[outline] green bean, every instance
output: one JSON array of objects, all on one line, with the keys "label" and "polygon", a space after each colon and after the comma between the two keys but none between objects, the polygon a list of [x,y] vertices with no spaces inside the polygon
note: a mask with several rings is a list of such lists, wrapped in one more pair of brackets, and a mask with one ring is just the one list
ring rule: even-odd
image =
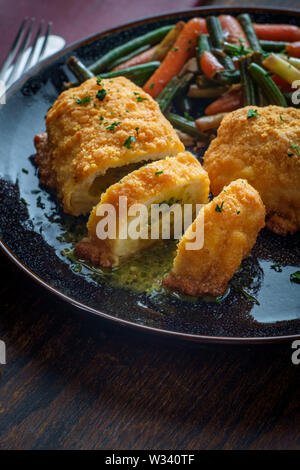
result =
[{"label": "green bean", "polygon": [[263,50],[269,52],[280,52],[284,51],[286,47],[289,43],[288,42],[278,41],[260,40],[260,44]]},{"label": "green bean", "polygon": [[224,51],[227,53],[232,55],[233,56],[242,56],[247,54],[253,52],[251,49],[245,48],[246,47],[242,44],[239,46],[229,43],[225,41],[224,44]]},{"label": "green bean", "polygon": [[215,16],[209,16],[206,20],[207,29],[209,33],[213,48],[222,49],[223,47],[223,40],[224,40],[222,27],[219,19]]},{"label": "green bean", "polygon": [[103,73],[101,73],[101,78],[114,78],[120,76],[124,76],[129,79],[136,83],[145,83],[146,81],[158,67],[161,63],[157,61],[153,61],[145,64],[142,64],[126,68],[120,70]]},{"label": "green bean", "polygon": [[194,137],[202,140],[206,142],[210,138],[206,134],[198,130],[195,124],[195,122],[193,122],[183,117],[176,114],[170,112],[166,114],[166,118],[170,121],[173,126],[183,132]]},{"label": "green bean", "polygon": [[77,57],[73,56],[71,56],[67,61],[67,65],[68,67],[76,77],[79,81],[79,83],[81,83],[93,77],[94,75]]},{"label": "green bean", "polygon": [[169,26],[165,26],[161,27],[143,35],[133,39],[111,50],[105,54],[89,67],[90,71],[94,73],[94,74],[98,74],[107,68],[110,64],[116,60],[145,45],[152,45],[158,42],[172,29],[174,25]]},{"label": "green bean", "polygon": [[188,73],[183,76],[179,78],[180,77],[175,77],[167,84],[165,88],[158,96],[156,100],[159,104],[161,111],[165,112],[170,105],[174,98],[181,92],[183,92],[188,85],[191,80],[195,75],[191,73]]},{"label": "green bean", "polygon": [[169,96],[173,91],[175,88],[177,91],[177,87],[180,79],[177,75],[175,76],[174,76],[160,93],[157,97],[156,100],[159,104],[161,106],[167,100]]},{"label": "green bean", "polygon": [[215,74],[214,79],[220,83],[221,84],[235,84],[239,83],[241,79],[240,75],[240,71],[235,69],[236,70],[226,70],[218,72]]},{"label": "green bean", "polygon": [[257,37],[249,14],[245,13],[246,14],[240,14],[237,18],[241,25],[245,33],[250,45],[253,50],[261,52],[262,50],[260,43]]},{"label": "green bean", "polygon": [[261,87],[257,86],[257,97],[258,105],[261,107],[268,106],[268,101],[264,93],[264,92]]},{"label": "green bean", "polygon": [[206,19],[207,28],[210,35],[210,39],[212,43],[212,46],[216,49],[215,53],[219,50],[219,55],[218,59],[225,68],[225,69],[234,71],[235,69],[234,65],[231,58],[222,52],[224,44],[224,37],[222,27],[219,18],[211,16]]},{"label": "green bean", "polygon": [[253,105],[253,106],[258,105],[257,101],[255,85],[251,77],[248,73],[248,67],[250,64],[250,60],[248,56],[247,57],[243,57],[239,59],[239,64],[241,80],[242,87],[243,101],[244,106],[248,106]]},{"label": "green bean", "polygon": [[201,57],[205,51],[210,51],[209,35],[207,34],[200,34],[197,39],[196,55],[198,66],[200,71],[201,69],[200,61]]},{"label": "green bean", "polygon": [[272,79],[267,71],[265,71],[262,67],[255,63],[251,63],[248,69],[251,75],[254,80],[263,90],[270,104],[286,107],[287,105],[286,99]]}]

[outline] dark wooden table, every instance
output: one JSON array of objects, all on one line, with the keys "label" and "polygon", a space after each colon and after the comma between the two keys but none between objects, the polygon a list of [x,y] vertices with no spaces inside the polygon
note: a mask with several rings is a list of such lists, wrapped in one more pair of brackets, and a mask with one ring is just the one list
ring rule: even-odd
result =
[{"label": "dark wooden table", "polygon": [[[43,291],[1,255],[2,281],[0,285],[0,338],[7,344],[7,365],[0,365],[0,449],[300,449],[299,410],[300,396],[299,377],[300,367],[291,363],[291,343],[286,343],[278,347],[194,347],[188,344],[180,344],[109,327],[103,322],[77,315],[72,309]],[[263,2],[278,6],[298,7],[298,0]],[[13,12],[12,8],[6,12],[2,11],[2,21]],[[217,3],[236,3],[246,6],[246,2],[221,2]]]}]

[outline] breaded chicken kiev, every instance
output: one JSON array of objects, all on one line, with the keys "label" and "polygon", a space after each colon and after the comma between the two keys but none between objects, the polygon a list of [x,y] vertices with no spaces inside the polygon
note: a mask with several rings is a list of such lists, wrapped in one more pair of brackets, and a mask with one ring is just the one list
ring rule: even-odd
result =
[{"label": "breaded chicken kiev", "polygon": [[184,151],[184,147],[171,125],[162,114],[158,105],[147,93],[124,77],[105,79],[95,77],[88,80],[78,87],[63,92],[47,113],[46,120],[47,133],[34,137],[37,150],[36,162],[39,168],[40,179],[42,183],[56,190],[63,203],[65,212],[75,215],[87,213],[99,200],[100,195],[112,184],[147,161],[157,160]]},{"label": "breaded chicken kiev", "polygon": [[[159,224],[158,233],[161,238],[161,218],[150,218],[151,204],[163,204],[171,209],[173,204],[191,204],[195,214],[196,204],[203,204],[208,201],[209,189],[209,179],[198,160],[188,152],[179,154],[175,157],[165,159],[142,166],[125,177],[119,182],[109,187],[102,196],[98,205],[92,210],[87,224],[88,230],[88,237],[77,244],[75,248],[75,255],[80,259],[89,260],[92,264],[107,267],[112,267],[118,265],[125,259],[140,250],[148,247],[158,239],[151,238],[151,224]],[[116,236],[104,239],[99,237],[99,223],[104,221],[107,214],[104,210],[105,206],[115,208],[116,220]],[[129,213],[135,204],[142,204],[145,209],[146,217],[143,225],[141,221],[138,231],[142,233],[148,233],[148,240],[141,237],[134,239],[130,232],[130,224],[136,222],[139,215]],[[121,197],[126,199],[126,213],[121,212]]]},{"label": "breaded chicken kiev", "polygon": [[210,145],[204,156],[204,167],[210,176],[212,193],[217,196],[225,185],[238,178],[244,178],[258,190],[265,205],[267,213],[266,224],[268,228],[278,234],[284,235],[295,232],[300,229],[300,110],[292,107],[286,108],[275,106],[261,107],[244,107],[225,116],[218,130],[217,136]]},{"label": "breaded chicken kiev", "polygon": [[[177,290],[183,293],[195,296],[202,295],[209,295],[216,296],[221,295],[226,291],[227,285],[244,258],[248,255],[255,243],[258,233],[265,223],[265,208],[258,192],[244,180],[239,179],[223,189],[219,195],[208,204],[203,207],[192,224],[186,231],[178,245],[178,249],[171,273],[163,281],[163,285]],[[203,231],[202,246],[195,250],[189,244],[195,241],[196,225],[198,221],[202,225]]]}]

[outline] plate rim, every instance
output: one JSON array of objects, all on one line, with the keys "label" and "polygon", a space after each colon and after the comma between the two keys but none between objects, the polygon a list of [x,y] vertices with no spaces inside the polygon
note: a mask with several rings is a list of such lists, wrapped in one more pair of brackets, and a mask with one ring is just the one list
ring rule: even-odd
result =
[{"label": "plate rim", "polygon": [[[46,288],[51,294],[56,296],[74,307],[79,311],[83,311],[123,327],[128,327],[132,329],[146,333],[197,343],[208,343],[238,345],[244,344],[248,345],[253,344],[275,344],[300,339],[300,333],[288,335],[251,337],[227,336],[203,335],[198,334],[186,333],[144,325],[117,317],[87,305],[64,293],[47,282],[35,273],[18,258],[6,245],[0,236],[0,248],[7,258],[40,286]],[[6,96],[9,97],[19,90],[26,81],[47,65],[49,65],[60,57],[77,48],[85,45],[107,35],[136,26],[157,20],[161,20],[175,18],[181,15],[199,14],[219,11],[238,12],[243,11],[261,13],[272,13],[276,14],[284,13],[288,15],[296,15],[300,18],[300,10],[296,9],[261,7],[243,7],[219,6],[207,7],[203,6],[184,10],[178,10],[152,16],[140,18],[87,36],[73,42],[56,53],[48,57],[33,67],[13,84],[6,92]]]}]

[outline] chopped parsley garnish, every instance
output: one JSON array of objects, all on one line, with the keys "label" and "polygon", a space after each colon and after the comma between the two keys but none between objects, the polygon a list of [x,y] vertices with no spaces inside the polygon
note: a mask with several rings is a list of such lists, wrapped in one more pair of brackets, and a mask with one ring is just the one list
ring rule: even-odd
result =
[{"label": "chopped parsley garnish", "polygon": [[121,124],[121,121],[116,121],[118,122],[115,122],[105,127],[105,129],[109,130],[113,132],[115,131],[117,126]]},{"label": "chopped parsley garnish", "polygon": [[45,209],[45,205],[46,204],[42,203],[41,198],[41,196],[38,196],[37,199],[37,207],[42,208],[40,209]]},{"label": "chopped parsley garnish", "polygon": [[280,113],[280,120],[284,122],[285,122],[285,120]]},{"label": "chopped parsley garnish", "polygon": [[100,85],[102,80],[102,78],[99,74],[96,78],[97,80],[97,85]]},{"label": "chopped parsley garnish", "polygon": [[38,194],[42,191],[38,190],[32,190],[31,193],[34,194]]},{"label": "chopped parsley garnish", "polygon": [[240,214],[240,210],[238,210],[237,213],[238,216]]},{"label": "chopped parsley garnish", "polygon": [[139,133],[139,129],[141,128],[137,127],[136,126],[135,130],[137,134]]},{"label": "chopped parsley garnish", "polygon": [[81,264],[75,264],[73,268],[73,271],[76,272],[80,272],[82,271],[82,267]]},{"label": "chopped parsley garnish", "polygon": [[152,82],[149,86],[149,89],[152,90],[153,89],[155,84],[153,83]]},{"label": "chopped parsley garnish", "polygon": [[28,170],[24,168],[22,168],[22,172],[26,174],[28,174]]},{"label": "chopped parsley garnish", "polygon": [[77,98],[75,101],[77,104],[83,105],[90,102],[91,100],[91,99],[90,95],[88,95],[86,96],[82,99]]},{"label": "chopped parsley garnish", "polygon": [[100,122],[101,121],[105,120],[104,119],[104,118],[101,114],[99,117]]},{"label": "chopped parsley garnish", "polygon": [[96,95],[96,97],[99,101],[103,101],[107,94],[107,93],[105,89],[102,89],[98,91]]},{"label": "chopped parsley garnish", "polygon": [[129,136],[126,140],[123,145],[124,146],[129,149],[133,148],[131,146],[131,144],[132,144],[136,142],[136,140],[134,136]]},{"label": "chopped parsley garnish", "polygon": [[216,212],[220,212],[220,214],[223,210],[224,201],[223,200],[220,206],[217,204],[216,205],[215,210]]},{"label": "chopped parsley garnish", "polygon": [[280,264],[281,263],[275,263],[271,265],[270,268],[274,270],[276,272],[282,272],[282,268]]},{"label": "chopped parsley garnish", "polygon": [[136,98],[137,102],[142,102],[146,100],[148,100],[148,98],[143,97],[139,94],[141,93],[135,92],[134,93],[134,94]]},{"label": "chopped parsley garnish", "polygon": [[174,47],[173,46],[172,51],[177,51],[180,49],[178,47]]},{"label": "chopped parsley garnish", "polygon": [[250,108],[247,115],[247,119],[254,117],[258,117],[259,115],[257,111],[258,110],[255,110],[251,108]]},{"label": "chopped parsley garnish", "polygon": [[295,150],[298,155],[300,155],[300,150],[298,145],[296,144],[291,144],[290,147],[291,148]]},{"label": "chopped parsley garnish", "polygon": [[23,198],[21,198],[21,202],[26,206],[29,206],[29,203]]},{"label": "chopped parsley garnish", "polygon": [[290,281],[296,283],[300,284],[300,271],[297,271],[293,273],[290,276]]},{"label": "chopped parsley garnish", "polygon": [[155,174],[157,176],[161,175],[162,173],[163,175],[163,171],[156,171]]}]

